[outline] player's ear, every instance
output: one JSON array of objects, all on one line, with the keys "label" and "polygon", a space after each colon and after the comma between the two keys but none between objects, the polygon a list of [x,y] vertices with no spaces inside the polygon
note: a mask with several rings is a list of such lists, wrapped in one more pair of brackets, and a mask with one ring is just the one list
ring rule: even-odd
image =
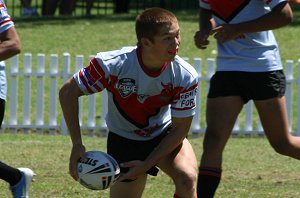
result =
[{"label": "player's ear", "polygon": [[139,42],[143,45],[141,46],[148,47],[149,47],[152,42],[147,38],[141,38],[141,42]]}]

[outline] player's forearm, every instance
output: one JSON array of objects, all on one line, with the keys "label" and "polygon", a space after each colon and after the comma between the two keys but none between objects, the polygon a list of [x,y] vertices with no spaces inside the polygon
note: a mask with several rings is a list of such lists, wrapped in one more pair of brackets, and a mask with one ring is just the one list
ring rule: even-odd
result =
[{"label": "player's forearm", "polygon": [[0,61],[2,61],[12,57],[13,56],[20,53],[21,49],[20,51],[20,45],[18,41],[14,40],[9,40],[1,42],[0,43]]},{"label": "player's forearm", "polygon": [[[154,151],[152,151],[145,161],[145,162],[149,167],[147,168],[150,168],[158,163],[159,161],[172,152],[181,144],[186,137],[189,131],[191,122],[192,121],[192,117],[188,118],[184,118],[176,119],[175,124],[173,119],[172,127],[168,135],[164,137],[160,144],[156,147]],[[178,123],[176,122],[180,120],[184,120]]]},{"label": "player's forearm", "polygon": [[13,27],[8,30],[0,34],[0,61],[6,60],[7,59],[15,55],[20,53],[21,49],[21,44],[17,33],[14,27]]},{"label": "player's forearm", "polygon": [[65,84],[61,89],[59,93],[59,97],[61,106],[65,120],[65,121],[70,133],[70,135],[73,145],[80,145],[82,144],[82,140],[81,136],[80,127],[78,116],[79,109],[78,106],[79,106],[78,101],[78,96],[72,91],[72,87],[68,84]]},{"label": "player's forearm", "polygon": [[204,9],[200,8],[199,13],[199,30],[208,30],[208,31],[212,29],[213,27],[212,19],[212,15],[211,11]]}]

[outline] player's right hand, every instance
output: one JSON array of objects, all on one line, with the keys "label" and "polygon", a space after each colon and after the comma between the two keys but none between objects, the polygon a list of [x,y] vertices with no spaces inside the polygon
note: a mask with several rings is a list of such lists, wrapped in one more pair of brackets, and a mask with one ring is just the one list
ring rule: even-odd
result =
[{"label": "player's right hand", "polygon": [[199,30],[201,31],[197,31],[194,36],[194,40],[196,47],[198,47],[200,49],[206,49],[208,44],[209,44],[209,39],[208,41],[209,33],[208,31],[203,31]]},{"label": "player's right hand", "polygon": [[69,173],[73,179],[77,181],[78,180],[77,165],[79,159],[85,159],[85,146],[82,144],[75,144],[77,145],[73,145],[70,156],[69,167]]}]

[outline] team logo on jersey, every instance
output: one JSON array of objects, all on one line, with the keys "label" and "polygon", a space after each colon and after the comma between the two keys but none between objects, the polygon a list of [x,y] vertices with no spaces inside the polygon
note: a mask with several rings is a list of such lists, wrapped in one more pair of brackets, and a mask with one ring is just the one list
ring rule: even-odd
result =
[{"label": "team logo on jersey", "polygon": [[127,97],[131,94],[136,92],[137,88],[135,84],[135,80],[134,79],[126,78],[122,78],[124,79],[120,79],[116,86],[117,86],[116,88],[118,89],[120,94],[121,94],[122,97]]}]

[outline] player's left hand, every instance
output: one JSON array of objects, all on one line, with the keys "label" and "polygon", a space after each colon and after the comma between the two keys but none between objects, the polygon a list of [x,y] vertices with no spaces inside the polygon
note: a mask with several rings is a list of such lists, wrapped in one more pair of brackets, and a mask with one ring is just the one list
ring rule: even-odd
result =
[{"label": "player's left hand", "polygon": [[134,180],[138,178],[138,176],[146,172],[148,170],[145,170],[145,165],[143,161],[137,160],[132,160],[134,161],[125,162],[120,164],[120,166],[125,168],[129,168],[129,171],[126,173],[120,176],[121,177],[117,180],[119,181],[128,180],[126,179],[133,180]]},{"label": "player's left hand", "polygon": [[241,34],[238,30],[236,25],[227,24],[223,24],[219,26],[218,26],[210,31],[210,35],[214,35],[214,38],[218,40],[219,42],[223,43],[228,41],[233,40],[240,37],[241,35]]}]

